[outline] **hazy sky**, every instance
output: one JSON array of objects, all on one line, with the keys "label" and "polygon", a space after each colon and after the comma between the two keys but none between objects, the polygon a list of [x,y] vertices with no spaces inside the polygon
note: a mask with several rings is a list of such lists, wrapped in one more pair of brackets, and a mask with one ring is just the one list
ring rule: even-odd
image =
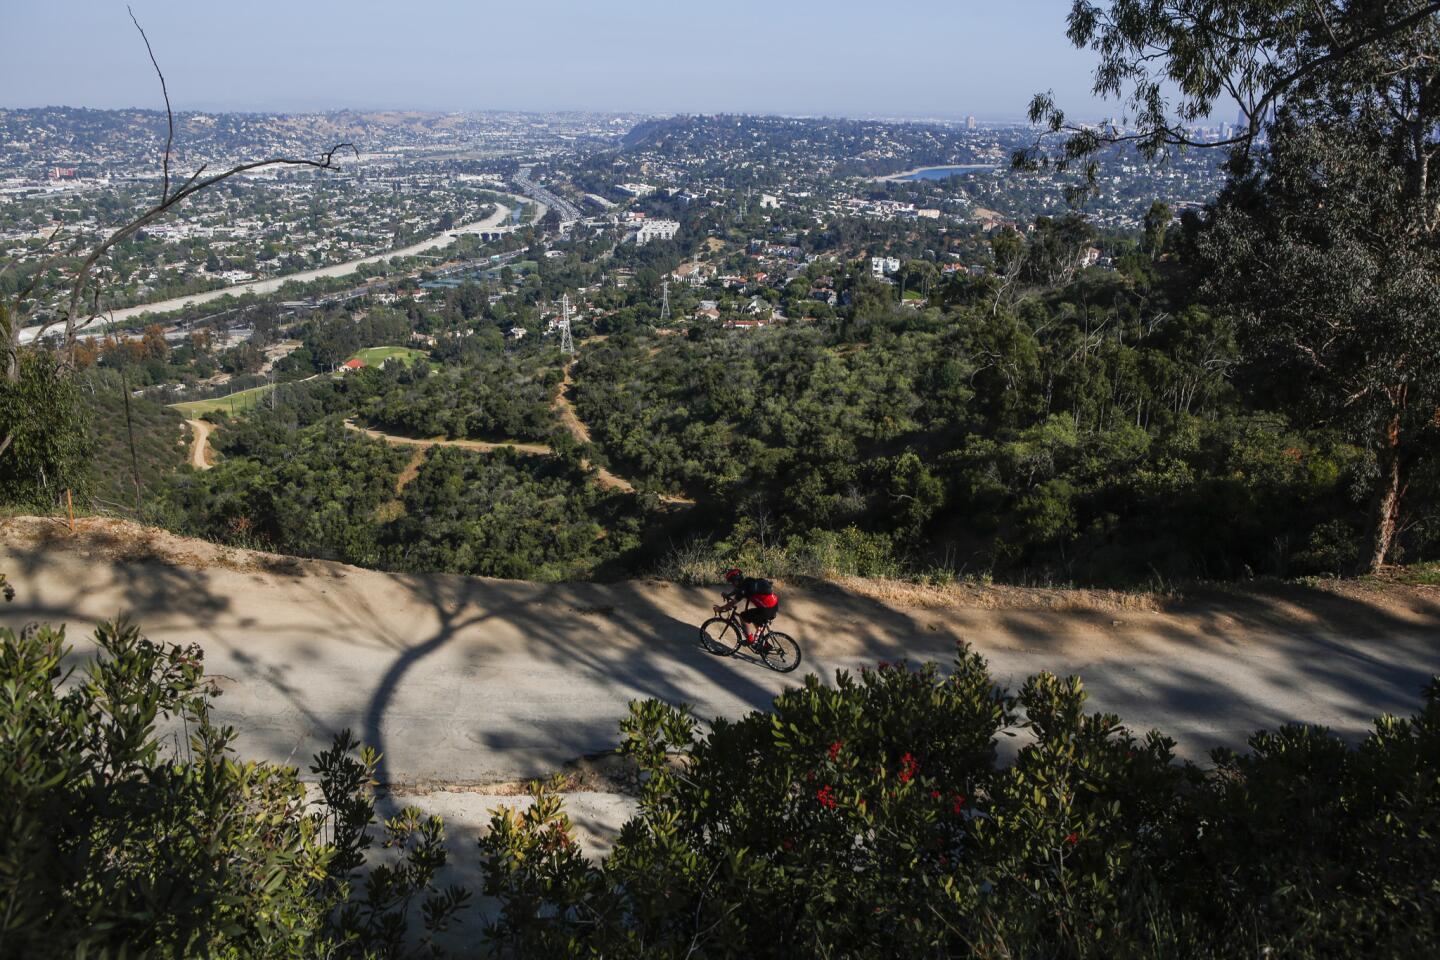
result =
[{"label": "hazy sky", "polygon": [[[670,113],[750,112],[863,116],[976,116],[982,119],[1019,119],[1033,93],[1052,87],[1072,115],[1099,118],[1116,112],[1089,97],[1091,54],[1071,48],[1063,33],[1070,0],[925,0],[878,3],[853,0],[729,0],[689,4],[666,0],[469,0],[250,0],[222,5],[211,0],[131,0],[152,42],[177,109],[300,110],[340,108],[495,109],[585,109]],[[0,0],[0,106],[161,107],[158,85],[122,2],[111,0]]]}]

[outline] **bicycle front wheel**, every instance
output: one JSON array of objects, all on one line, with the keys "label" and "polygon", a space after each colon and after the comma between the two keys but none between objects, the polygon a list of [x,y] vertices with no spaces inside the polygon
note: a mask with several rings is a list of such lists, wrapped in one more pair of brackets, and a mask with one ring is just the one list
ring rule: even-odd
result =
[{"label": "bicycle front wheel", "polygon": [[732,656],[739,648],[742,641],[742,635],[731,619],[715,617],[702,624],[699,631],[701,646],[711,653],[721,656]]},{"label": "bicycle front wheel", "polygon": [[771,631],[765,639],[765,648],[761,655],[762,659],[769,668],[777,672],[786,673],[793,671],[800,665],[802,657],[801,649],[796,641],[787,634]]}]

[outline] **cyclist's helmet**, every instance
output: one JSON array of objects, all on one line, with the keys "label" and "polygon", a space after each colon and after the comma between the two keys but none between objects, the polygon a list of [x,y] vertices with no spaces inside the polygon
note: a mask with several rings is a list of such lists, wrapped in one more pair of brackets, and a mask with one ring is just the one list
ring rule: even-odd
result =
[{"label": "cyclist's helmet", "polygon": [[726,581],[732,584],[742,578],[743,574],[739,568],[730,568],[725,572],[724,577]]}]

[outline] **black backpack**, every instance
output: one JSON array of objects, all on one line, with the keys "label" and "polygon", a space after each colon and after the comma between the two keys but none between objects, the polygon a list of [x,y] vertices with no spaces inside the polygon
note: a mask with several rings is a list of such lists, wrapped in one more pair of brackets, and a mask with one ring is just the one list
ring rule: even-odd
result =
[{"label": "black backpack", "polygon": [[774,593],[774,587],[771,580],[760,578],[752,578],[753,589],[752,594],[759,596],[770,595]]}]

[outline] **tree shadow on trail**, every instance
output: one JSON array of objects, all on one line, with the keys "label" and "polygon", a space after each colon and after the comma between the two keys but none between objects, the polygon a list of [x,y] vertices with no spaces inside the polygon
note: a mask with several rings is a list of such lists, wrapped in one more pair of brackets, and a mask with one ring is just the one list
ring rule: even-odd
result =
[{"label": "tree shadow on trail", "polygon": [[783,675],[741,658],[716,657],[697,642],[718,590],[649,582],[540,584],[435,574],[397,575],[273,557],[268,567],[205,568],[91,531],[73,542],[59,525],[48,536],[6,542],[4,567],[20,596],[0,611],[3,622],[70,621],[77,651],[86,649],[79,624],[125,612],[148,633],[206,646],[212,671],[225,662],[232,674],[219,707],[242,732],[241,753],[304,760],[346,726],[384,754],[379,778],[399,784],[443,780],[473,784],[546,775],[574,758],[614,748],[629,701],[650,698],[691,705],[701,719],[768,708],[775,694],[814,673],[825,679],[883,660],[951,662],[956,641],[967,640],[990,661],[996,680],[1012,689],[1040,670],[1081,675],[1092,694],[1091,707],[1116,713],[1134,730],[1155,727],[1177,738],[1189,756],[1219,745],[1242,747],[1250,731],[1289,722],[1322,722],[1349,738],[1365,733],[1378,713],[1412,714],[1428,676],[1440,671],[1440,590],[1340,591],[1293,585],[1217,591],[1188,598],[1164,610],[896,607],[828,585],[790,584],[779,629],[796,637],[805,657],[798,671]]}]

